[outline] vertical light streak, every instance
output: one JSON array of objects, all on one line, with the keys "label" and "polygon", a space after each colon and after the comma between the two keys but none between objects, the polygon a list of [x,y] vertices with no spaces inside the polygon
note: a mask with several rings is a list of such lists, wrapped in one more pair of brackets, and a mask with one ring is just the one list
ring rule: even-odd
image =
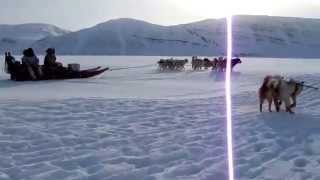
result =
[{"label": "vertical light streak", "polygon": [[233,148],[233,143],[232,122],[232,110],[231,89],[231,73],[232,53],[232,15],[228,15],[226,19],[227,21],[227,59],[226,74],[225,83],[226,103],[226,107],[227,115],[226,113],[227,121],[227,144],[228,162],[228,166],[229,180],[234,180],[234,169]]}]

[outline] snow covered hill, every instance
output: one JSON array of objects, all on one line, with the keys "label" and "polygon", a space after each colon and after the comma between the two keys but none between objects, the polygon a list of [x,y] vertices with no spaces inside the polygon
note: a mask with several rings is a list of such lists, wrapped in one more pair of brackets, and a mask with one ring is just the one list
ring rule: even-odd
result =
[{"label": "snow covered hill", "polygon": [[[12,26],[6,25],[0,25],[0,52],[6,49],[21,52],[21,49],[30,46],[34,47],[38,53],[43,53],[46,48],[51,47],[55,47],[59,54],[74,55],[139,55],[184,56],[199,55],[203,56],[214,55],[222,55],[225,53],[226,31],[225,19],[210,19],[192,23],[172,26],[164,26],[153,24],[139,20],[122,18],[108,21],[89,28],[74,32],[70,32],[63,30],[51,25],[37,24],[29,24]],[[234,55],[247,56],[272,57],[320,57],[320,29],[320,19],[313,19],[282,17],[239,15],[234,17]]]},{"label": "snow covered hill", "polygon": [[234,24],[233,28],[234,34],[234,47],[235,52],[244,55],[274,57],[320,57],[320,19],[313,19],[295,18],[281,17],[259,16],[236,16],[234,19]]},{"label": "snow covered hill", "polygon": [[53,37],[63,35],[67,33],[69,33],[69,31],[62,29],[52,25],[46,24],[22,24],[18,25],[0,25],[0,53],[3,53],[5,51],[10,51],[20,53],[23,48],[26,48],[32,45],[35,41],[51,36]]},{"label": "snow covered hill", "polygon": [[223,43],[225,38],[225,26],[223,20],[207,20],[195,23],[173,26],[162,26],[132,19],[118,19],[102,23],[90,28],[58,37],[51,37],[39,41],[33,46],[41,51],[50,46],[56,47],[60,54],[93,54],[126,55],[183,55],[206,54],[222,54],[224,47]]},{"label": "snow covered hill", "polygon": [[[51,37],[41,40],[34,44],[35,48],[42,51],[46,48],[52,46],[56,47],[60,53],[65,54],[133,55],[200,55],[219,55],[224,54],[226,29],[225,28],[225,19],[210,19],[198,22],[173,26],[162,26],[132,19],[118,19],[102,23],[87,29],[57,37]],[[235,53],[244,56],[288,57],[319,57],[320,39],[320,20],[316,19],[290,18],[286,17],[256,16],[239,15],[234,17],[234,39]]]}]

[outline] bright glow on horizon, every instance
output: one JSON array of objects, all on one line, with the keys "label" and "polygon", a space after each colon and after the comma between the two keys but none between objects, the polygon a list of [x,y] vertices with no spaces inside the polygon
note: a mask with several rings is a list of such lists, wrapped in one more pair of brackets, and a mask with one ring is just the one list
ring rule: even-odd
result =
[{"label": "bright glow on horizon", "polygon": [[[313,7],[320,7],[320,0],[307,0],[303,1],[299,0],[280,0],[282,1],[274,0],[233,0],[235,1],[225,0],[221,1],[217,0],[169,0],[187,14],[194,17],[205,18],[217,18],[226,17],[229,15],[226,13],[231,13],[234,15],[240,14],[247,15],[255,15],[294,16],[301,16],[300,14],[302,11],[308,17],[312,17],[311,13],[315,12],[307,12]],[[294,13],[295,11],[299,13]]]},{"label": "bright glow on horizon", "polygon": [[[0,24],[44,23],[53,24],[71,30],[77,30],[93,26],[111,19],[122,18],[132,18],[147,21],[151,23],[162,25],[174,25],[193,22],[210,18],[217,18],[226,17],[228,12],[232,12],[232,14],[257,15],[284,16],[315,18],[320,18],[320,0],[239,0],[151,0],[119,0],[115,1],[109,0],[53,0],[3,0],[0,9]],[[59,13],[56,12],[59,8]]]},{"label": "bright glow on horizon", "polygon": [[227,116],[226,114],[227,120],[227,140],[228,168],[229,180],[234,180],[234,167],[233,148],[233,144],[232,115],[232,110],[231,89],[231,72],[232,52],[232,15],[228,15],[227,18],[227,60],[225,84],[226,100],[226,108]]}]

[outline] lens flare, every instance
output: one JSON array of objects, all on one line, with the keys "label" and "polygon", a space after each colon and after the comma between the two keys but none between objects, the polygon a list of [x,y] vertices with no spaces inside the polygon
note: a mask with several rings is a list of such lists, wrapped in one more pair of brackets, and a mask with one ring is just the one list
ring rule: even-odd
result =
[{"label": "lens flare", "polygon": [[234,168],[233,151],[233,147],[232,118],[232,110],[231,89],[231,73],[232,53],[232,15],[228,15],[226,19],[227,21],[227,61],[226,72],[225,85],[226,101],[226,105],[227,115],[226,113],[227,121],[227,142],[228,162],[228,166],[229,180],[234,180]]}]

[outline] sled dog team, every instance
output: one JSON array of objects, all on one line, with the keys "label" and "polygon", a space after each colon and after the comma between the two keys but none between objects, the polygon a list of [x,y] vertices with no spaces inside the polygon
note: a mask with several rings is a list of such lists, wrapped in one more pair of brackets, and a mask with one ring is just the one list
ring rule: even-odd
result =
[{"label": "sled dog team", "polygon": [[277,112],[281,111],[280,110],[280,107],[283,103],[285,107],[286,112],[293,114],[292,108],[296,107],[297,101],[296,103],[297,97],[303,90],[304,88],[304,82],[299,82],[292,79],[286,80],[284,77],[277,75],[273,76],[267,76],[265,77],[261,86],[259,90],[260,112],[262,112],[262,106],[265,100],[267,100],[268,104],[268,108],[269,112],[272,112],[271,108],[273,102]]},{"label": "sled dog team", "polygon": [[180,70],[178,71],[185,69],[185,65],[189,62],[188,61],[187,59],[181,60],[179,60],[171,58],[172,59],[160,59],[160,61],[158,61],[159,69],[160,71],[171,70],[171,71],[176,70]]},{"label": "sled dog team", "polygon": [[[210,60],[207,58],[201,59],[196,56],[193,56],[191,62],[192,68],[194,71],[199,70],[205,69],[212,68],[213,71],[224,72],[226,69],[227,59],[222,57],[216,58],[212,59],[214,60]],[[158,61],[159,70],[161,71],[170,70],[170,71],[174,70],[178,70],[180,71],[185,69],[185,65],[188,63],[188,59],[186,59],[180,60],[171,58],[169,59],[160,59],[160,61]],[[238,58],[234,58],[230,61],[232,61],[231,65],[231,69],[232,69],[238,64],[242,63],[242,61]]]},{"label": "sled dog team", "polygon": [[[196,56],[194,56],[193,55],[191,65],[192,63],[192,69],[195,70],[202,70],[202,68],[206,69],[211,68],[213,71],[224,72],[226,71],[227,59],[228,58],[224,57],[214,58],[213,60],[209,60],[208,58],[201,59]],[[231,67],[232,71],[233,69],[237,64],[241,64],[243,62],[239,59],[241,58],[232,58],[231,61]]]}]

